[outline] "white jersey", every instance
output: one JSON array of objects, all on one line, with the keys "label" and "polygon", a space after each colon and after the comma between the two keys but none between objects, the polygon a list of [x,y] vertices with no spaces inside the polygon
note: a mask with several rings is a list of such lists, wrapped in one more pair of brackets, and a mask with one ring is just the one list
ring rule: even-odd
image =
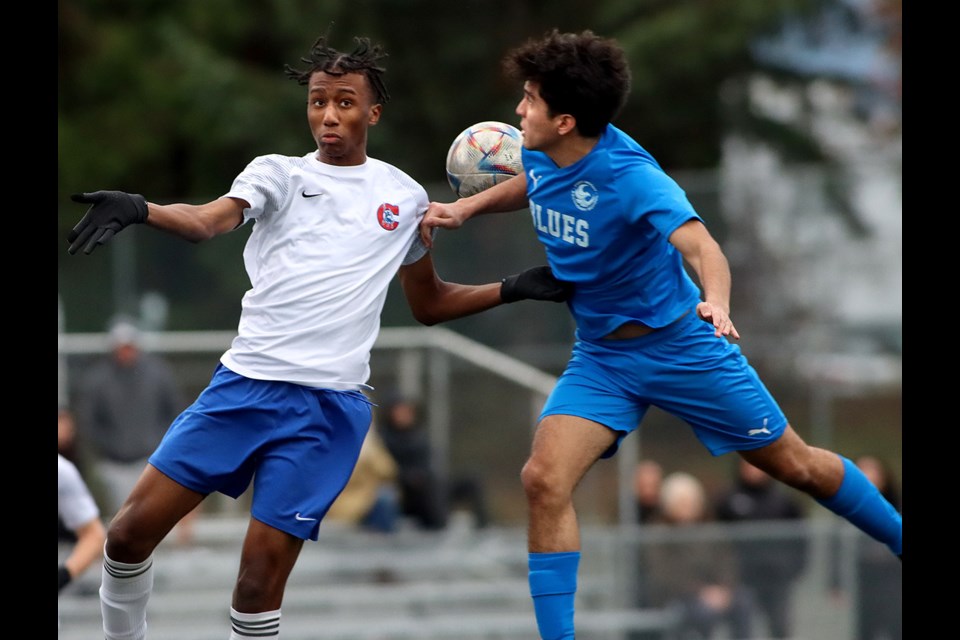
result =
[{"label": "white jersey", "polygon": [[429,202],[425,189],[399,169],[370,157],[360,166],[337,166],[319,162],[314,151],[303,157],[269,155],[256,158],[238,175],[226,197],[240,198],[250,204],[243,217],[256,222],[242,254],[252,287],[243,297],[238,335],[220,361],[234,372],[253,379],[280,380],[318,388],[359,389],[368,381],[370,352],[380,329],[380,317],[390,283],[400,266],[418,261],[427,251],[416,231]]},{"label": "white jersey", "polygon": [[75,465],[60,454],[58,454],[58,515],[68,529],[75,531],[82,526],[99,517],[100,513],[97,504]]}]

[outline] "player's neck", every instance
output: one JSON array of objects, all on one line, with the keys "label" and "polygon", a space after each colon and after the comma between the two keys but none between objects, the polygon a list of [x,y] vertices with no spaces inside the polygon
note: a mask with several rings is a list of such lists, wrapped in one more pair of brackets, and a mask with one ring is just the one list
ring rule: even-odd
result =
[{"label": "player's neck", "polygon": [[599,137],[585,137],[577,135],[572,135],[562,139],[559,144],[547,152],[547,154],[559,168],[564,168],[576,163],[590,152],[598,142]]}]

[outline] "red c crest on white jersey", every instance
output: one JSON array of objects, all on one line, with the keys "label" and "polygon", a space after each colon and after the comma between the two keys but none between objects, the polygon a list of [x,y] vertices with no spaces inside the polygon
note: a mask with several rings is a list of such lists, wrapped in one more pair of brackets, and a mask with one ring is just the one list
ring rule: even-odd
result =
[{"label": "red c crest on white jersey", "polygon": [[380,205],[377,211],[377,218],[381,227],[389,231],[395,230],[399,224],[399,207],[395,205],[386,203]]}]

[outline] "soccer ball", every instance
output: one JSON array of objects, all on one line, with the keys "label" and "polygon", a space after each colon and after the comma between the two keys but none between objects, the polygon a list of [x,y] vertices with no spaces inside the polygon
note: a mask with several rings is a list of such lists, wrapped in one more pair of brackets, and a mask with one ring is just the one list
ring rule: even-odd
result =
[{"label": "soccer ball", "polygon": [[522,131],[506,123],[495,121],[484,121],[472,125],[463,130],[454,140],[449,149],[446,160],[446,171],[449,184],[458,197],[466,197],[480,192],[522,172],[521,150],[522,146]]}]

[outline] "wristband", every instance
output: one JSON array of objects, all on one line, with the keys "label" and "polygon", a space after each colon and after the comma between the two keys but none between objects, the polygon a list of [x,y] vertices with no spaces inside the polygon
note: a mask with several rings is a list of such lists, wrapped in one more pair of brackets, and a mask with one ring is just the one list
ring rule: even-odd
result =
[{"label": "wristband", "polygon": [[62,564],[58,566],[58,592],[71,582],[72,578],[69,571],[66,566]]}]

